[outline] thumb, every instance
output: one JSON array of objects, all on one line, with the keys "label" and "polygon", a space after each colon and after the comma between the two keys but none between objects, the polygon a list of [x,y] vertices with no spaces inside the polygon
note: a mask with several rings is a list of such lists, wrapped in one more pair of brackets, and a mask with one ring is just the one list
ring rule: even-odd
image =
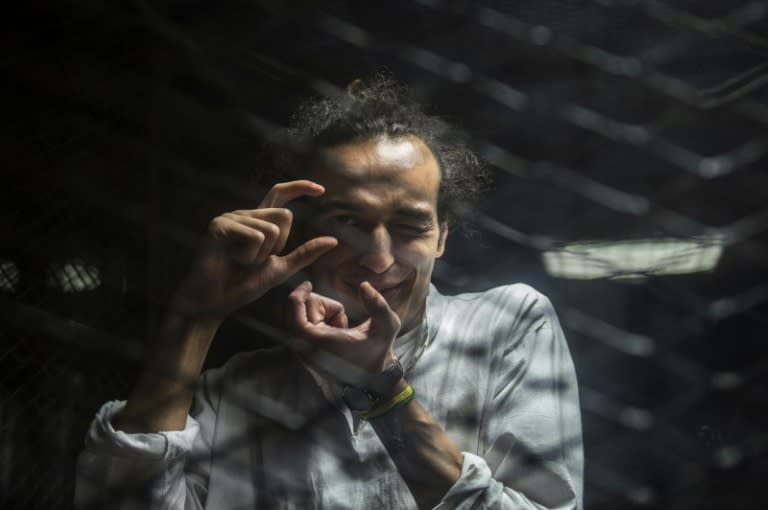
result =
[{"label": "thumb", "polygon": [[392,338],[396,336],[401,326],[400,319],[394,311],[389,306],[385,298],[368,282],[363,282],[360,286],[360,293],[364,306],[371,317],[371,325],[372,329]]},{"label": "thumb", "polygon": [[321,256],[335,247],[339,243],[336,238],[328,236],[323,236],[312,239],[304,243],[287,255],[281,258],[284,265],[283,271],[284,271],[283,277],[287,278],[314,262]]}]

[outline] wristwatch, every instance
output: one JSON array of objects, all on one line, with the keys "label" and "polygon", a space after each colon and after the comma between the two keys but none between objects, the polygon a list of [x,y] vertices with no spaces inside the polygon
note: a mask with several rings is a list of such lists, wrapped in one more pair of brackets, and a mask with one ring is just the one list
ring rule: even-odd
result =
[{"label": "wristwatch", "polygon": [[393,390],[396,385],[404,375],[404,370],[402,365],[399,360],[395,359],[391,366],[379,374],[368,379],[360,386],[348,386],[344,388],[342,395],[343,399],[352,412],[363,413],[367,412],[379,401],[383,398],[391,396]]}]

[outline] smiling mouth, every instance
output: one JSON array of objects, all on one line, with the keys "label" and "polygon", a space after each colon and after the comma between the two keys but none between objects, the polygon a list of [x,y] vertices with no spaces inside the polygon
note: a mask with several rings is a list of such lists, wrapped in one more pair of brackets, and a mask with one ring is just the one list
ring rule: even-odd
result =
[{"label": "smiling mouth", "polygon": [[401,282],[401,283],[394,286],[391,286],[387,288],[381,289],[376,289],[385,299],[389,299],[399,292],[405,285],[405,282]]},{"label": "smiling mouth", "polygon": [[[395,295],[399,291],[406,285],[407,279],[395,285],[381,286],[373,285],[376,290],[386,299],[388,299]],[[356,293],[359,293],[359,288],[360,284],[345,282],[346,285]]]}]

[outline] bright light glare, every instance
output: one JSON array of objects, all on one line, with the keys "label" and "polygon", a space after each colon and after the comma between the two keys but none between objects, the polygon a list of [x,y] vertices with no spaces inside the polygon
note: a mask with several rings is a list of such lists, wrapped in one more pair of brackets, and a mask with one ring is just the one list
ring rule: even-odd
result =
[{"label": "bright light glare", "polygon": [[96,289],[101,285],[100,272],[98,268],[94,266],[85,264],[80,261],[73,261],[52,267],[49,273],[47,283],[49,286],[57,288],[66,293],[72,293]]},{"label": "bright light glare", "polygon": [[20,274],[18,267],[14,262],[7,260],[0,260],[0,290],[14,292],[19,282]]},{"label": "bright light glare", "polygon": [[675,275],[711,271],[717,265],[723,249],[722,238],[709,238],[692,239],[645,239],[614,241],[599,241],[572,243],[559,249],[543,252],[542,257],[545,268],[550,275],[561,278],[572,279],[625,278],[642,278],[655,275]]}]

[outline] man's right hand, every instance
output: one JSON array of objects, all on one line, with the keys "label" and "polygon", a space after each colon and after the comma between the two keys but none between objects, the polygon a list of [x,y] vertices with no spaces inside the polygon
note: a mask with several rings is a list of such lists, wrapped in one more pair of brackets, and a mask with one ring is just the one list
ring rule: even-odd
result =
[{"label": "man's right hand", "polygon": [[224,318],[242,306],[255,300],[336,246],[338,242],[335,238],[325,236],[311,239],[285,255],[280,255],[286,244],[294,215],[283,205],[301,196],[318,196],[325,192],[323,187],[310,181],[300,180],[274,185],[257,209],[236,211],[218,216],[210,224],[203,248],[189,273],[175,294],[146,366],[124,408],[113,420],[114,427],[125,432],[152,432],[183,429],[193,399],[195,384],[218,326]]},{"label": "man's right hand", "polygon": [[184,316],[220,321],[239,308],[255,300],[305,267],[336,246],[338,242],[335,238],[327,236],[311,239],[285,255],[280,255],[286,245],[294,214],[283,205],[301,196],[320,196],[325,189],[319,184],[306,180],[298,180],[274,185],[256,209],[232,211],[214,218],[210,223],[204,245],[191,270],[175,294],[171,304],[171,311]]}]

